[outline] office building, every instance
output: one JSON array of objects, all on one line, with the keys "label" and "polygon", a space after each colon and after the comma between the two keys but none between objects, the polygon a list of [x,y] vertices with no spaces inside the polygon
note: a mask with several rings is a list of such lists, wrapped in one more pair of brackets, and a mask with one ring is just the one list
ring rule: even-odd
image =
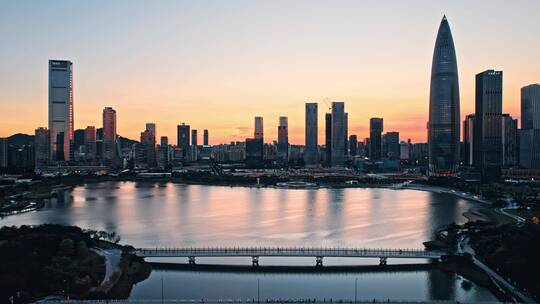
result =
[{"label": "office building", "polygon": [[463,123],[463,153],[462,157],[464,166],[473,166],[474,158],[473,159],[474,143],[474,130],[475,114],[470,114],[466,116],[466,117]]},{"label": "office building", "polygon": [[521,129],[525,130],[536,129],[540,129],[540,84],[531,84],[521,88]]},{"label": "office building", "polygon": [[353,157],[357,155],[358,153],[358,145],[357,136],[355,135],[351,135],[350,134],[348,144],[349,142],[349,155]]},{"label": "office building", "polygon": [[344,165],[345,161],[345,119],[344,102],[332,102],[331,123],[331,167],[340,167]]},{"label": "office building", "polygon": [[184,160],[188,160],[188,154],[190,150],[190,126],[185,124],[186,123],[181,123],[183,124],[177,126],[177,148],[181,149],[182,153],[182,157]]},{"label": "office building", "polygon": [[519,166],[530,169],[540,169],[540,84],[532,84],[521,88],[521,129],[519,132]]},{"label": "office building", "polygon": [[437,35],[433,56],[430,87],[428,132],[429,162],[428,175],[441,177],[448,176],[455,176],[458,170],[460,154],[460,106],[458,74],[456,54],[453,39],[447,18],[443,16]]},{"label": "office building", "polygon": [[319,160],[318,149],[318,103],[305,103],[305,140],[304,161],[306,165],[311,165],[318,164]]},{"label": "office building", "polygon": [[399,132],[388,132],[383,135],[382,142],[382,146],[383,156],[384,158],[393,159],[399,159],[400,157],[400,147]]},{"label": "office building", "polygon": [[258,165],[262,163],[263,159],[264,151],[263,153],[264,146],[262,138],[248,138],[245,140],[246,162],[249,165]]},{"label": "office building", "polygon": [[73,73],[73,66],[71,61],[61,60],[49,60],[49,82],[48,86],[49,94],[49,108],[48,121],[49,127],[51,160],[56,162],[60,161],[69,161],[71,154],[71,146],[73,138],[74,126]]},{"label": "office building", "polygon": [[50,148],[50,143],[49,145],[50,138],[49,129],[41,127],[35,130],[34,146],[35,158],[34,156],[35,164],[35,169],[37,173],[43,168],[47,166],[49,162]]},{"label": "office building", "polygon": [[330,167],[332,164],[331,165],[332,155],[332,114],[330,113],[326,113],[325,116],[325,160],[326,166]]},{"label": "office building", "polygon": [[281,116],[283,117],[279,117],[278,133],[277,150],[278,158],[283,162],[288,162],[289,158],[289,152],[288,129],[288,121],[287,117]]},{"label": "office building", "polygon": [[345,159],[347,159],[348,154],[349,156],[349,152],[348,133],[348,113],[344,113],[344,151]]},{"label": "office building", "polygon": [[261,139],[264,143],[264,132],[263,121],[263,117],[256,116],[255,119],[254,138],[257,139]]},{"label": "office building", "polygon": [[192,129],[191,132],[191,145],[193,146],[197,146],[198,144],[197,134],[197,130],[196,129]]},{"label": "office building", "polygon": [[97,148],[96,141],[97,143],[96,132],[96,128],[93,126],[87,126],[84,133],[85,160],[90,161],[94,161],[97,157]]},{"label": "office building", "polygon": [[8,167],[8,142],[7,138],[0,138],[0,168],[4,168]]},{"label": "office building", "polygon": [[104,163],[110,164],[116,159],[117,153],[117,132],[116,111],[110,107],[106,107],[103,111],[103,134],[102,155]]},{"label": "office building", "polygon": [[508,114],[503,114],[502,117],[502,167],[511,167],[519,165],[519,156],[518,133],[518,120],[513,118]]},{"label": "office building", "polygon": [[376,161],[381,159],[382,155],[382,142],[383,122],[383,118],[370,118],[370,128],[369,153],[369,157],[372,161]]},{"label": "office building", "polygon": [[207,129],[204,129],[203,132],[203,145],[205,146],[209,146],[209,133]]},{"label": "office building", "polygon": [[496,180],[500,177],[502,162],[502,93],[503,75],[502,71],[487,70],[476,75],[475,121],[473,149],[473,163],[477,170],[481,175],[483,181],[492,181]]}]

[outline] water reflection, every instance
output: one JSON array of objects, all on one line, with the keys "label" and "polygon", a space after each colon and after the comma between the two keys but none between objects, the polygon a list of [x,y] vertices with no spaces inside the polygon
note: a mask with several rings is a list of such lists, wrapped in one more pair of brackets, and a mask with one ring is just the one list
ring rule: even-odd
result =
[{"label": "water reflection", "polygon": [[[296,190],[188,185],[140,182],[108,182],[83,186],[61,193],[41,210],[0,219],[0,225],[56,223],[117,232],[122,238],[122,242],[138,247],[183,246],[342,246],[402,248],[423,248],[422,242],[430,239],[435,229],[441,225],[465,220],[461,214],[474,204],[450,195],[408,190],[347,188],[343,189],[316,189]],[[248,287],[259,278],[263,284],[263,293],[268,297],[350,298],[355,278],[359,278],[359,294],[364,298],[385,298],[425,300],[493,301],[494,297],[488,291],[475,285],[467,290],[461,287],[461,277],[434,269],[394,273],[264,273],[198,272],[166,269],[154,271],[149,279],[135,287],[132,298],[160,298],[160,280],[165,278],[166,296],[186,298],[246,298],[252,294]],[[260,265],[313,265],[314,259],[297,259],[263,258]],[[377,260],[325,259],[325,265],[362,264],[373,265]],[[226,260],[233,264],[245,265],[250,263],[249,258]],[[221,259],[206,259],[204,263],[222,263]]]}]

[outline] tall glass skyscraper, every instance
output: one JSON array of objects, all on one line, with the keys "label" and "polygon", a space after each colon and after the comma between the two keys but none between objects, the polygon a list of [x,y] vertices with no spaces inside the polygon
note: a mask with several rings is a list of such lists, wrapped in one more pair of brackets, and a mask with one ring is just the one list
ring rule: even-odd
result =
[{"label": "tall glass skyscraper", "polygon": [[305,141],[304,160],[306,165],[310,165],[318,163],[319,156],[318,155],[318,103],[305,103]]},{"label": "tall glass skyscraper", "polygon": [[61,60],[49,60],[49,115],[48,120],[49,124],[50,148],[50,156],[52,161],[69,161],[71,153],[71,143],[73,139],[74,126],[73,91],[73,69],[71,61]]},{"label": "tall glass skyscraper", "polygon": [[428,126],[429,176],[453,176],[457,173],[459,162],[460,130],[460,105],[458,75],[457,62],[454,44],[449,24],[445,16],[444,16],[440,24],[435,45],[432,64],[430,91],[429,118]]},{"label": "tall glass skyscraper", "polygon": [[332,102],[331,123],[331,139],[332,143],[331,150],[331,167],[340,167],[344,166],[345,158],[345,119],[344,102]]}]

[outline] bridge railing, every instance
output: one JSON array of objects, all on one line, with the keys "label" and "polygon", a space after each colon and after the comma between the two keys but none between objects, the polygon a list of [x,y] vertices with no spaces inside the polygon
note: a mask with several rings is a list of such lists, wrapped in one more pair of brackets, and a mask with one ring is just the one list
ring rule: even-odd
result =
[{"label": "bridge railing", "polygon": [[440,256],[445,254],[442,252],[419,249],[403,249],[373,248],[336,248],[314,247],[185,247],[177,248],[157,247],[155,248],[140,248],[135,250],[135,253],[140,253],[141,255],[150,254],[181,254],[186,255],[190,254],[197,255],[216,255],[220,254],[231,255],[263,255],[267,254],[272,255],[311,255],[315,256],[319,255],[324,256],[355,256],[374,255],[397,256]]}]

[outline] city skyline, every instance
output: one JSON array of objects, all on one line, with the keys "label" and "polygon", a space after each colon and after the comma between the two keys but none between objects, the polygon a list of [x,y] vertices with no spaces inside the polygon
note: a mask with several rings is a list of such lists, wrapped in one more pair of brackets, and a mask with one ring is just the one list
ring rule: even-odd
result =
[{"label": "city skyline", "polygon": [[[110,33],[101,38],[83,35],[93,26],[102,27],[96,20],[88,20],[86,9],[96,9],[97,4],[75,5],[47,5],[47,10],[17,19],[24,5],[8,4],[2,12],[1,24],[9,23],[9,34],[28,37],[27,43],[16,39],[0,52],[8,60],[1,63],[0,99],[3,109],[0,136],[7,136],[17,132],[32,134],[35,128],[47,125],[47,81],[46,62],[50,59],[67,59],[74,63],[75,129],[101,125],[101,110],[109,105],[118,112],[118,133],[136,140],[146,121],[154,121],[159,127],[159,134],[175,138],[176,126],[185,120],[195,129],[209,129],[212,133],[210,144],[226,143],[235,140],[243,140],[252,134],[252,120],[254,116],[266,117],[265,136],[267,142],[277,139],[278,116],[287,116],[289,120],[289,143],[304,144],[304,103],[315,101],[322,107],[318,119],[318,126],[324,126],[325,99],[345,101],[349,115],[348,133],[362,138],[369,137],[369,117],[385,117],[385,130],[400,132],[402,138],[410,138],[416,142],[425,142],[429,92],[429,73],[433,44],[440,19],[445,12],[452,24],[460,73],[461,105],[461,122],[467,114],[474,113],[474,75],[489,68],[504,71],[503,112],[520,119],[520,88],[537,82],[540,65],[532,56],[540,51],[540,46],[531,39],[525,44],[517,44],[522,40],[540,35],[538,27],[527,26],[527,14],[535,10],[536,2],[525,2],[506,15],[507,9],[501,2],[489,3],[493,15],[478,13],[485,8],[480,3],[432,4],[420,1],[410,5],[425,8],[424,12],[408,16],[391,12],[404,4],[394,3],[381,8],[349,2],[328,8],[320,3],[309,5],[304,1],[290,6],[290,11],[279,18],[284,24],[264,18],[258,23],[255,30],[240,30],[241,34],[234,33],[240,22],[253,22],[254,17],[269,17],[269,13],[279,11],[286,3],[245,5],[241,9],[235,5],[217,23],[226,25],[218,34],[224,34],[247,49],[244,53],[218,36],[216,25],[200,25],[194,16],[207,20],[222,4],[209,1],[206,5],[162,3],[149,9],[141,3],[130,6],[130,13],[149,24],[154,32],[136,27],[140,36],[113,40],[128,32],[127,25],[117,26],[110,23],[126,5],[99,3],[111,10],[98,19],[111,26]],[[68,8],[73,9],[73,15],[68,18],[48,18],[43,27],[50,30],[64,28],[69,18],[81,17],[88,23],[84,26],[67,29],[73,40],[69,45],[53,45],[58,37],[48,36],[50,41],[30,33],[24,18],[42,22],[46,12],[56,16]],[[314,28],[299,24],[304,20],[310,24],[327,13],[338,20],[335,24],[325,23]],[[173,25],[175,15],[191,14],[184,27],[172,27],[165,32],[166,25]],[[152,39],[154,33],[158,34],[157,42],[165,42],[163,49],[142,47]],[[83,48],[85,38],[104,48],[93,53]],[[261,47],[257,30],[261,30],[268,39]],[[29,42],[35,43],[37,48],[20,52]],[[324,143],[324,131],[319,127],[318,142]],[[165,46],[183,51],[175,55],[166,50]],[[221,113],[208,121],[207,114],[214,111]],[[152,58],[162,54],[167,64]],[[313,8],[313,12],[302,16],[306,8]],[[211,53],[211,43],[216,43],[217,51]],[[394,26],[398,23],[404,25],[398,32]],[[271,43],[282,47],[265,49]],[[365,16],[374,12],[379,19]],[[400,45],[400,52],[395,51],[396,42]],[[501,42],[508,47],[497,48]],[[177,69],[185,72],[179,77]]]}]

